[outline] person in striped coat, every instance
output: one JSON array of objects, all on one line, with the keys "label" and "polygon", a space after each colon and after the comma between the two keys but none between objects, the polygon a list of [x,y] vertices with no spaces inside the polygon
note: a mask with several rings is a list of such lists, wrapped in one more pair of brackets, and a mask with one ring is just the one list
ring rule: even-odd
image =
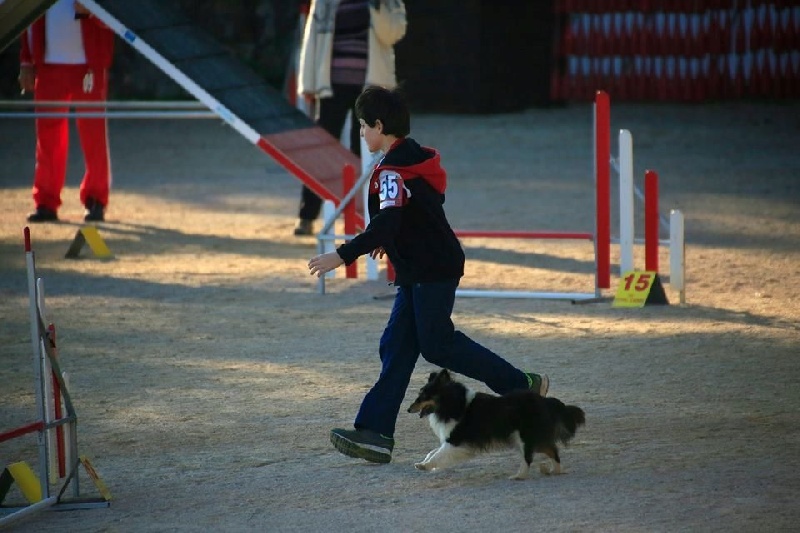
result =
[{"label": "person in striped coat", "polygon": [[[312,0],[301,46],[297,93],[311,103],[309,107],[316,110],[315,122],[326,131],[338,139],[361,91],[367,85],[376,85],[393,89],[397,84],[395,65],[394,45],[404,37],[407,25],[405,5],[402,0]],[[320,213],[322,201],[314,192],[303,186],[295,235],[313,235],[313,223]],[[349,135],[350,150],[360,157],[359,123],[352,117]]]}]

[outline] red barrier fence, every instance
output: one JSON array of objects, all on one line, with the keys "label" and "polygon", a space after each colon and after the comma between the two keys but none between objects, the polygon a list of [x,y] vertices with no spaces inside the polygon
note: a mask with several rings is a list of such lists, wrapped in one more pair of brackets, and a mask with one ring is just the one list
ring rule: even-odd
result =
[{"label": "red barrier fence", "polygon": [[751,0],[747,1],[715,0],[700,2],[681,0],[646,1],[610,0],[599,2],[592,0],[556,0],[556,23],[560,30],[554,50],[554,68],[551,79],[551,98],[558,101],[591,101],[596,90],[605,90],[617,101],[667,101],[698,102],[712,100],[750,98],[789,99],[800,98],[800,4],[787,0]]}]

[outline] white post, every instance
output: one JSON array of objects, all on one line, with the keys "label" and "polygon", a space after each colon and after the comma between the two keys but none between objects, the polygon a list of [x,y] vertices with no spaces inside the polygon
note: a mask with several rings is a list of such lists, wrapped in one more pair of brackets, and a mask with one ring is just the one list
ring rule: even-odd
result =
[{"label": "white post", "polygon": [[670,213],[670,284],[673,289],[679,291],[681,304],[685,304],[685,252],[684,229],[684,218],[680,210],[673,209]]},{"label": "white post", "polygon": [[[41,350],[41,345],[35,271],[35,260],[34,253],[31,247],[29,228],[25,227],[26,262],[29,299],[29,309],[31,332],[31,340],[33,352],[33,358],[37,419],[44,422],[45,418],[45,395],[43,383],[43,362],[42,357],[46,357]],[[49,483],[48,458],[45,431],[37,431],[37,442],[39,462],[39,479],[44,499],[49,497]]]},{"label": "white post", "polygon": [[[45,414],[45,423],[52,423],[55,419],[54,392],[52,384],[52,367],[46,352],[46,348],[44,344],[45,340],[40,340],[40,351],[42,357],[43,390],[44,394]],[[54,428],[46,431],[46,443],[48,451],[49,477],[50,483],[54,484],[58,482],[56,429]],[[44,281],[43,278],[37,278],[36,284],[37,288],[37,305],[39,317],[44,325],[47,326],[47,319],[45,303]]]},{"label": "white post", "polygon": [[[323,224],[328,226],[328,222],[333,218],[335,211],[335,206],[333,202],[329,200],[325,200],[323,203],[323,208],[322,215],[324,220]],[[335,251],[335,241],[331,238],[327,238],[323,240],[323,253],[327,253]],[[335,235],[335,223],[333,223],[325,234],[331,236]],[[325,278],[330,279],[335,279],[335,269],[325,274]]]},{"label": "white post", "polygon": [[620,275],[634,269],[633,253],[634,233],[633,173],[632,135],[628,130],[622,129],[619,133],[619,152],[620,174],[619,180],[620,210],[620,231],[619,235],[620,255]]},{"label": "white post", "polygon": [[[361,168],[362,176],[367,173],[371,172],[375,164],[373,156],[368,149],[365,139],[360,138],[361,148]],[[378,280],[378,260],[366,255],[366,276],[368,280]],[[364,217],[365,225],[368,225],[370,221],[368,206],[369,188],[370,180],[365,180],[363,187],[363,195]]]}]

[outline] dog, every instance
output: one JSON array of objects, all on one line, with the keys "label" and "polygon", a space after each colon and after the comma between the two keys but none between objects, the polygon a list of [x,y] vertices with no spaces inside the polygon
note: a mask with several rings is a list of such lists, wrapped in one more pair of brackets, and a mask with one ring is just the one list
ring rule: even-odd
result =
[{"label": "dog", "polygon": [[546,398],[531,390],[514,391],[501,396],[473,391],[453,379],[447,369],[430,374],[428,382],[421,388],[418,396],[408,408],[408,413],[419,413],[420,418],[428,417],[429,425],[442,444],[427,454],[424,460],[414,465],[418,470],[433,471],[456,465],[481,453],[499,449],[515,448],[520,452],[521,462],[517,472],[509,479],[520,480],[527,479],[534,453],[542,453],[551,460],[552,464],[543,461],[540,465],[541,472],[546,475],[562,473],[558,443],[565,445],[574,437],[579,426],[585,424],[585,412],[577,406],[567,405],[555,398]]}]

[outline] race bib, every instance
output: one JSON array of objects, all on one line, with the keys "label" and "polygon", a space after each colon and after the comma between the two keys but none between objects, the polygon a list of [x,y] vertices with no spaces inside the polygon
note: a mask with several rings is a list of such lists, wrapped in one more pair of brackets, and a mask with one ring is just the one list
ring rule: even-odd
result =
[{"label": "race bib", "polygon": [[402,176],[395,171],[391,170],[385,170],[380,173],[378,182],[380,187],[379,191],[380,209],[391,207],[401,207],[405,205],[411,193],[406,188]]}]

